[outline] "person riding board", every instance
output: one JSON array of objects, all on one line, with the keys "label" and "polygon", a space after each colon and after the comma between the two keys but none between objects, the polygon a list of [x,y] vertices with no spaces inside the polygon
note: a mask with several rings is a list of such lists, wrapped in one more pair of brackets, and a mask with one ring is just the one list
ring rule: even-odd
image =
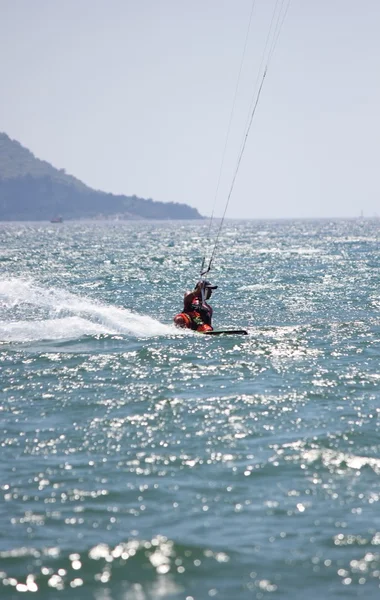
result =
[{"label": "person riding board", "polygon": [[199,281],[193,291],[185,293],[184,300],[184,306],[183,311],[174,317],[174,323],[177,327],[188,328],[200,332],[213,331],[212,322],[213,309],[207,302],[210,298],[212,294],[212,290],[217,289],[218,286],[214,286],[208,281]]}]

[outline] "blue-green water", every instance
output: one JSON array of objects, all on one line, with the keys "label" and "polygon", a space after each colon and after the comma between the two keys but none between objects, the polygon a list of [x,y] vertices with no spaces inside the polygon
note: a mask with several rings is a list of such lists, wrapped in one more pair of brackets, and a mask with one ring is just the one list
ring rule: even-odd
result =
[{"label": "blue-green water", "polygon": [[262,599],[378,598],[380,594],[380,513],[379,220],[346,221],[230,222],[226,225],[211,280],[220,286],[212,298],[215,326],[248,327],[249,337],[208,338],[175,330],[170,320],[181,309],[182,293],[195,283],[205,243],[206,223],[136,223],[0,224],[1,455],[0,470],[0,597],[7,600],[22,595],[48,599],[143,600]]}]

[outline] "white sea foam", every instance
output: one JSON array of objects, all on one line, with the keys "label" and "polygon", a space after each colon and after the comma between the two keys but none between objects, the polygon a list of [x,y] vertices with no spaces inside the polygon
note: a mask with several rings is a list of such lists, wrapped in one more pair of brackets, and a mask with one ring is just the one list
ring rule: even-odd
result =
[{"label": "white sea foam", "polygon": [[32,321],[23,320],[23,321],[12,322],[0,321],[0,340],[8,342],[24,342],[42,340],[77,339],[85,335],[93,335],[110,333],[107,328],[79,317],[67,317],[65,318],[40,320]]},{"label": "white sea foam", "polygon": [[9,342],[14,341],[29,341],[47,339],[77,339],[85,335],[110,334],[124,334],[140,337],[150,337],[160,335],[172,335],[179,332],[173,326],[165,325],[148,316],[136,314],[126,308],[106,305],[66,291],[58,288],[49,288],[40,286],[29,280],[13,278],[0,279],[0,314],[2,309],[12,316],[0,321],[0,340]]},{"label": "white sea foam", "polygon": [[245,285],[241,286],[236,289],[239,291],[247,291],[266,290],[274,290],[283,287],[283,284],[267,283],[258,283],[260,284],[255,283],[257,284]]},{"label": "white sea foam", "polygon": [[322,253],[321,249],[317,248],[309,247],[278,247],[275,246],[271,247],[260,247],[251,249],[251,254],[257,254],[261,255],[265,254],[276,255],[281,255],[285,257],[292,255],[309,256],[317,255]]}]

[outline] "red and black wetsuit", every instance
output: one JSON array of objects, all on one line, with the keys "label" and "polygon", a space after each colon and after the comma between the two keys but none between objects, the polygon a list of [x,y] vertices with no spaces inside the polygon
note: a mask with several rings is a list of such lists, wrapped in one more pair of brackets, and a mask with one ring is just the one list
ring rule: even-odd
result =
[{"label": "red and black wetsuit", "polygon": [[192,313],[198,313],[201,318],[203,323],[207,325],[211,326],[212,317],[213,311],[212,307],[205,301],[203,303],[199,296],[192,297],[191,298],[192,294],[187,294],[184,298],[184,312],[189,314]]},{"label": "red and black wetsuit", "polygon": [[200,295],[194,294],[194,292],[190,292],[184,295],[184,307],[183,312],[176,316],[174,320],[178,317],[182,318],[185,327],[201,332],[212,330],[212,319],[213,309],[205,300],[203,303]]}]

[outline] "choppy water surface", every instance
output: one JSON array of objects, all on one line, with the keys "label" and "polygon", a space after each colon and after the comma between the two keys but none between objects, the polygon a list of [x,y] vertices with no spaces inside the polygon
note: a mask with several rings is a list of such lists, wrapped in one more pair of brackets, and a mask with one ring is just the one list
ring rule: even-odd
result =
[{"label": "choppy water surface", "polygon": [[0,224],[1,457],[0,466],[0,598],[8,599],[31,595],[43,599],[147,600],[264,599],[378,598],[380,593],[380,515],[379,220],[368,221],[228,222],[211,279],[220,286],[213,296],[216,326],[248,327],[249,337],[208,338],[174,330],[171,317],[181,308],[182,293],[195,283],[205,242],[206,223]]}]

